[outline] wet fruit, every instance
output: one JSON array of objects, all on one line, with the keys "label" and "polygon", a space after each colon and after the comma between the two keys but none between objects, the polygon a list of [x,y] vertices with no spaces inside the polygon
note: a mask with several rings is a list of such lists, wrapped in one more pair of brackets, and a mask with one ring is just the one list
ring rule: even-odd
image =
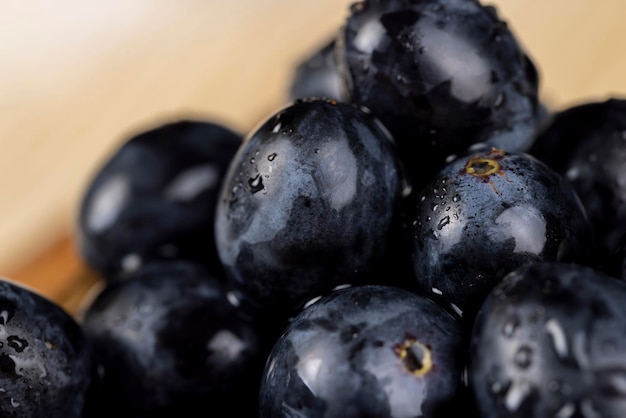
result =
[{"label": "wet fruit", "polygon": [[626,340],[624,332],[626,325],[626,283],[596,270],[576,264],[552,263],[545,262],[522,267],[508,275],[491,292],[477,317],[471,345],[470,382],[482,417],[573,417],[578,416],[621,417],[626,409],[624,382],[626,378]]},{"label": "wet fruit", "polygon": [[312,99],[295,102],[271,116],[245,141],[232,161],[224,182],[217,208],[215,227],[218,253],[233,289],[241,296],[242,302],[251,304],[265,312],[272,310],[283,316],[294,312],[310,299],[341,284],[358,282],[381,265],[392,247],[391,238],[399,226],[399,214],[403,185],[401,169],[394,145],[381,125],[369,114],[352,105],[321,99]]},{"label": "wet fruit", "polygon": [[216,409],[237,416],[252,416],[256,414],[258,387],[264,361],[271,345],[264,342],[264,338],[272,336],[267,329],[262,334],[259,326],[239,315],[238,309],[229,302],[222,280],[199,265],[181,261],[153,261],[145,265],[123,281],[109,283],[86,309],[82,323],[85,334],[94,350],[95,360],[94,386],[90,394],[87,417],[169,417],[179,414],[186,417],[205,417]]},{"label": "wet fruit", "polygon": [[531,143],[539,120],[538,89],[538,74],[534,65],[504,21],[499,17],[495,8],[476,1],[456,0],[440,0],[422,1],[400,0],[385,1],[365,0],[353,5],[337,40],[336,56],[350,102],[368,107],[387,127],[398,142],[417,187],[444,165],[446,156],[461,152],[473,143],[486,142],[508,151],[525,151]]},{"label": "wet fruit", "polygon": [[571,260],[583,263],[591,249],[590,232],[584,209],[571,185],[546,165],[530,155],[522,153],[509,153],[498,149],[480,147],[451,162],[433,179],[413,197],[413,203],[407,210],[414,271],[420,286],[424,291],[451,304],[454,309],[464,314],[470,323],[485,296],[508,272],[524,264],[541,260],[558,261]]},{"label": "wet fruit", "polygon": [[82,418],[86,402],[86,394],[91,381],[92,360],[90,348],[79,324],[60,306],[31,289],[6,279],[0,279],[0,416],[8,418]]},{"label": "wet fruit", "polygon": [[462,381],[465,345],[458,320],[431,300],[398,288],[372,285],[340,289],[325,296],[306,308],[296,316],[276,343],[267,361],[260,394],[262,418],[293,416],[334,418],[373,417],[444,417],[453,412],[463,411],[469,417],[472,409],[462,399],[464,387]]}]

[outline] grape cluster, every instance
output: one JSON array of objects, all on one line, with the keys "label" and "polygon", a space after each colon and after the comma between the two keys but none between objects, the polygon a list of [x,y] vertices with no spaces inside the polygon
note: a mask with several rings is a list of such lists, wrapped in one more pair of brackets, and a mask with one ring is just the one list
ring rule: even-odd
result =
[{"label": "grape cluster", "polygon": [[363,0],[348,8],[344,24],[294,69],[285,105],[244,134],[212,120],[173,120],[127,137],[98,170],[81,199],[77,226],[78,252],[101,286],[74,318],[32,290],[7,280],[0,282],[0,416],[70,418],[205,416],[346,418],[367,417],[621,417],[626,409],[626,139],[626,101],[617,97],[551,112],[540,100],[538,68],[493,7],[474,0]]}]

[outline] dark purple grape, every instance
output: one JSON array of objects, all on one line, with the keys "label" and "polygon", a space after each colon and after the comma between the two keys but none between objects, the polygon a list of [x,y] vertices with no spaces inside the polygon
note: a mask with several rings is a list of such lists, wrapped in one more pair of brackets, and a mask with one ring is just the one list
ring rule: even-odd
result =
[{"label": "dark purple grape", "polygon": [[218,204],[215,228],[217,248],[227,275],[244,304],[248,302],[263,311],[271,310],[282,316],[289,315],[310,299],[341,284],[357,282],[381,265],[388,251],[394,247],[391,238],[398,230],[403,181],[396,151],[384,128],[370,115],[352,105],[321,99],[296,101],[268,118],[243,144],[232,162],[223,184],[223,190]]},{"label": "dark purple grape", "polygon": [[336,51],[339,69],[351,102],[365,106],[388,128],[396,140],[418,187],[443,166],[446,156],[462,152],[472,143],[485,142],[508,151],[524,151],[529,147],[540,119],[538,99],[538,74],[533,63],[505,22],[499,17],[495,8],[472,0],[438,0],[424,1],[402,0],[364,0],[353,5],[337,41]]},{"label": "dark purple grape", "polygon": [[215,209],[220,186],[228,165],[242,141],[240,135],[217,123],[197,120],[180,120],[146,130],[124,141],[96,172],[81,200],[77,231],[79,251],[88,264],[107,279],[113,281],[139,267],[142,263],[154,259],[188,259],[209,266],[220,266],[215,246],[213,226]]},{"label": "dark purple grape", "polygon": [[229,416],[253,417],[258,415],[258,392],[263,364],[274,340],[267,341],[259,325],[239,315],[238,309],[229,302],[221,280],[198,265],[178,261],[154,262],[145,265],[124,281],[109,283],[85,310],[83,322],[85,333],[94,350],[97,367],[94,388],[89,399],[88,417],[169,417],[173,416],[204,417],[212,415],[216,411],[226,411]]},{"label": "dark purple grape", "polygon": [[464,355],[466,348],[459,323],[455,317],[431,300],[399,288],[377,285],[364,285],[334,291],[308,306],[295,317],[275,344],[267,361],[260,391],[260,416],[264,418],[287,417],[331,418],[374,417],[448,417],[454,411],[463,411],[464,416],[471,416],[471,405],[464,401],[463,373],[465,365]]},{"label": "dark purple grape", "polygon": [[522,266],[508,275],[489,294],[477,317],[471,343],[470,384],[483,418],[528,417],[593,417],[614,418],[623,417],[626,408],[626,283],[591,268],[573,264],[545,262]]},{"label": "dark purple grape", "polygon": [[38,293],[33,289],[27,288],[16,282],[0,279],[0,416],[4,418],[81,418],[86,401],[86,395],[91,377],[92,358],[90,349],[79,325],[63,308]]},{"label": "dark purple grape", "polygon": [[294,71],[289,87],[288,98],[291,100],[314,97],[332,99],[340,101],[345,101],[343,87],[340,74],[334,59],[335,45],[336,41],[333,36],[330,40],[325,42],[319,49],[315,50],[313,54],[305,56],[303,60],[299,62]]},{"label": "dark purple grape", "polygon": [[577,261],[583,263],[592,247],[589,227],[583,207],[571,185],[542,162],[525,153],[508,153],[498,149],[476,147],[476,152],[471,152],[451,162],[431,181],[413,197],[413,205],[407,209],[414,271],[421,288],[434,296],[438,296],[465,314],[470,324],[476,311],[489,291],[510,271],[529,262],[542,261]]},{"label": "dark purple grape", "polygon": [[615,276],[621,276],[621,260],[618,247],[622,238],[626,233],[626,157],[626,100],[613,98],[603,101],[582,103],[562,110],[552,116],[549,123],[538,136],[534,145],[529,152],[547,164],[570,181],[580,197],[589,217],[597,244],[596,265],[604,271]]}]

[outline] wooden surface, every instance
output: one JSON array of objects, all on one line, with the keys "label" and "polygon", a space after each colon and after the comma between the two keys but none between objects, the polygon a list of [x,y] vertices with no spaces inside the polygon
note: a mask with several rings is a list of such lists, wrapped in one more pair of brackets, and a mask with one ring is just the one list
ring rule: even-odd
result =
[{"label": "wooden surface", "polygon": [[[72,235],[78,201],[95,167],[128,135],[161,120],[200,115],[221,121],[245,133],[284,103],[293,66],[332,35],[347,15],[349,0],[231,0],[227,2],[200,0],[155,1],[151,0],[66,1],[28,0],[17,2],[1,1],[0,25],[0,156],[0,275],[29,284],[73,311],[78,305],[77,298],[92,284],[75,252]],[[554,111],[576,103],[626,94],[626,55],[621,45],[626,36],[626,2],[622,0],[504,0],[487,2],[496,6],[540,69],[542,98]]]}]

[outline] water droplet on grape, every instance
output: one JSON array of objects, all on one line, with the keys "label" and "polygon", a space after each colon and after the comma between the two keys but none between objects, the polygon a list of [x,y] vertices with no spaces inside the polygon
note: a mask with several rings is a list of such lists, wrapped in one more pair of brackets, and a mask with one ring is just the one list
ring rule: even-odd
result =
[{"label": "water droplet on grape", "polygon": [[248,190],[252,193],[256,193],[264,189],[262,178],[260,174],[257,174],[256,176],[249,179],[248,182]]},{"label": "water droplet on grape", "polygon": [[532,361],[532,349],[527,346],[521,346],[517,351],[514,356],[514,363],[519,367],[523,369],[527,368],[531,365]]}]

